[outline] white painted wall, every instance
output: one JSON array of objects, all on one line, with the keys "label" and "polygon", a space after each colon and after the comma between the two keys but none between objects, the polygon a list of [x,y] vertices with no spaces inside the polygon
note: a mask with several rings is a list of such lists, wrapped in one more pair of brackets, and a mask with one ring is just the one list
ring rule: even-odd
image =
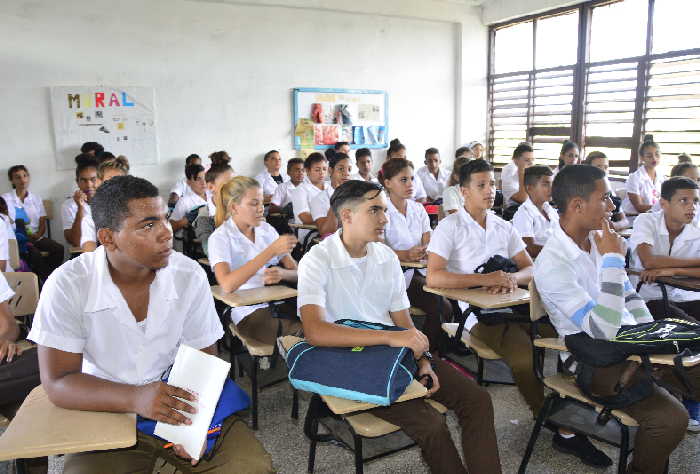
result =
[{"label": "white painted wall", "polygon": [[581,3],[585,0],[485,0],[482,5],[482,24],[489,25],[520,17],[538,13],[557,8]]},{"label": "white painted wall", "polygon": [[[32,173],[32,190],[54,201],[56,210],[73,187],[73,172],[55,170],[48,86],[104,84],[154,86],[156,91],[160,161],[159,166],[133,166],[133,173],[153,181],[165,195],[171,184],[181,176],[185,156],[194,152],[204,155],[221,148],[230,151],[237,173],[252,174],[260,171],[265,150],[279,148],[285,158],[291,157],[291,88],[296,87],[325,87],[386,89],[390,97],[390,137],[401,137],[416,165],[422,165],[423,150],[431,145],[441,149],[448,165],[456,145],[485,135],[486,28],[480,24],[479,9],[464,9],[469,12],[451,22],[312,9],[178,0],[60,0],[7,0],[0,2],[0,173],[13,164],[25,163]],[[61,235],[59,219],[54,219],[54,235]],[[460,55],[466,54],[477,60],[466,65]],[[383,161],[384,151],[378,151],[375,162]],[[0,193],[9,188],[9,184],[1,184]]]}]

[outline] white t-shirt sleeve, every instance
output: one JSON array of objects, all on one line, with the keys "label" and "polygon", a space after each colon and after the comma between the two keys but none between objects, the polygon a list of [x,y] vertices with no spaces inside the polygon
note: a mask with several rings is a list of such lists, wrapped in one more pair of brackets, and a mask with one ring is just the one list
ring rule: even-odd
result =
[{"label": "white t-shirt sleeve", "polygon": [[[8,235],[7,228],[4,222],[0,222],[0,260],[9,261],[9,248]],[[0,269],[1,271],[5,269]],[[0,300],[1,301],[5,300]]]},{"label": "white t-shirt sleeve", "polygon": [[630,249],[633,253],[640,244],[650,244],[653,248],[655,241],[655,236],[657,232],[655,221],[656,223],[655,215],[651,213],[640,214],[635,220],[629,242]]},{"label": "white t-shirt sleeve", "polygon": [[8,283],[4,275],[0,272],[0,302],[5,302],[11,299],[15,295],[14,291],[10,288]]},{"label": "white t-shirt sleeve", "polygon": [[75,219],[77,212],[77,207],[72,205],[74,202],[72,198],[68,198],[62,205],[61,210],[63,229],[66,230],[71,229]]},{"label": "white t-shirt sleeve", "polygon": [[629,175],[625,186],[628,193],[633,193],[641,196],[641,181],[639,177],[638,173],[634,172]]},{"label": "white t-shirt sleeve", "polygon": [[420,214],[421,235],[427,232],[431,232],[432,230],[431,226],[430,225],[430,219],[428,214],[424,206],[421,205],[421,208],[419,212]]},{"label": "white t-shirt sleeve", "polygon": [[532,218],[529,213],[525,212],[524,208],[521,205],[518,209],[512,219],[512,223],[513,227],[517,230],[522,237],[535,238],[534,223]]},{"label": "white t-shirt sleeve", "polygon": [[96,230],[93,218],[87,213],[83,218],[81,222],[81,233],[80,246],[82,247],[85,243],[89,242],[93,242],[97,243]]},{"label": "white t-shirt sleeve", "polygon": [[216,343],[224,334],[222,326],[214,305],[214,301],[211,295],[211,290],[205,272],[200,266],[193,273],[190,282],[190,286],[196,286],[198,290],[198,296],[192,299],[192,303],[188,311],[187,317],[184,323],[183,332],[183,339],[181,342],[194,348],[201,349],[208,347]]},{"label": "white t-shirt sleeve", "polygon": [[450,186],[445,189],[443,193],[443,202],[442,207],[445,214],[449,211],[454,210],[458,210],[462,205],[458,193],[457,188]]},{"label": "white t-shirt sleeve", "polygon": [[454,229],[450,222],[447,222],[443,220],[436,228],[433,232],[426,252],[431,252],[436,254],[448,261],[454,248],[454,243],[452,238],[454,234]]},{"label": "white t-shirt sleeve", "polygon": [[38,195],[37,198],[36,196],[38,202],[37,207],[39,211],[39,217],[46,217],[47,215],[43,201]]},{"label": "white t-shirt sleeve", "polygon": [[186,209],[187,203],[185,198],[180,198],[177,202],[169,220],[178,221],[184,218],[187,211],[187,207]]},{"label": "white t-shirt sleeve", "polygon": [[511,197],[514,194],[518,191],[519,187],[519,181],[518,176],[517,167],[513,166],[512,168],[504,168],[504,173],[502,173],[501,181],[502,181],[501,185],[505,203],[508,204],[508,201]]},{"label": "white t-shirt sleeve", "polygon": [[[330,266],[326,258],[326,253],[319,250],[313,249],[301,259],[298,268],[298,281],[297,286],[298,290],[297,303],[299,309],[306,305],[317,305],[325,309]],[[400,280],[404,279],[401,274]]]},{"label": "white t-shirt sleeve", "polygon": [[392,272],[393,274],[391,278],[393,283],[389,311],[392,312],[404,310],[410,308],[410,302],[407,295],[406,288],[406,282],[398,258],[395,254],[392,260],[393,261]]},{"label": "white t-shirt sleeve", "polygon": [[294,216],[297,217],[302,213],[310,213],[308,198],[306,191],[300,186],[292,191],[292,203]]},{"label": "white t-shirt sleeve", "polygon": [[285,201],[287,186],[285,185],[278,185],[274,191],[270,202],[276,206],[281,207],[283,202]]},{"label": "white t-shirt sleeve", "polygon": [[230,265],[232,261],[231,246],[226,232],[220,231],[221,232],[214,231],[210,236],[208,240],[208,255],[212,270],[219,263],[224,262]]},{"label": "white t-shirt sleeve", "polygon": [[327,216],[329,208],[327,205],[327,199],[325,195],[325,190],[324,192],[319,193],[311,200],[309,205],[312,217],[314,221]]},{"label": "white t-shirt sleeve", "polygon": [[422,180],[418,177],[417,176],[415,180],[414,178],[414,199],[417,200],[421,199],[425,199],[427,198],[427,194],[423,185]]},{"label": "white t-shirt sleeve", "polygon": [[509,225],[510,230],[508,242],[508,257],[511,258],[515,257],[518,254],[526,249],[526,246],[519,232],[513,225]]}]

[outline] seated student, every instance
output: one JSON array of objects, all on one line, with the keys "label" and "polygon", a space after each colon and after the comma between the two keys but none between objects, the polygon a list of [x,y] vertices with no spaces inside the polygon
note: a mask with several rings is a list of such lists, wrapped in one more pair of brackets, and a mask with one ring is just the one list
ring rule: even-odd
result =
[{"label": "seated student", "polygon": [[305,177],[304,166],[304,159],[300,158],[293,158],[288,161],[287,166],[287,174],[290,179],[277,186],[270,201],[270,212],[281,212],[287,205],[291,204],[293,191],[303,182]]},{"label": "seated student", "polygon": [[[652,321],[652,317],[643,301],[636,293],[625,272],[625,245],[623,239],[610,228],[609,220],[613,207],[602,171],[586,164],[565,167],[556,177],[553,184],[553,199],[560,213],[560,227],[555,230],[536,261],[534,275],[536,284],[547,312],[560,337],[581,332],[597,339],[611,340],[622,326]],[[626,472],[657,474],[664,473],[668,457],[682,439],[688,424],[688,415],[683,405],[664,388],[652,383],[652,396],[623,408],[640,424],[635,438],[633,459]],[[595,392],[605,395],[616,393],[621,374],[626,370],[628,364],[624,363],[594,371]],[[670,367],[658,369],[662,381],[679,393],[686,392]],[[694,368],[686,371],[694,390],[690,399],[699,400],[700,370]]]},{"label": "seated student", "polygon": [[623,201],[622,205],[622,209],[627,215],[630,221],[633,222],[637,215],[649,211],[659,199],[663,177],[656,169],[660,161],[660,148],[653,140],[653,136],[647,134],[644,138],[644,142],[640,145],[638,154],[642,165],[634,172],[629,175],[626,185],[627,195]]},{"label": "seated student", "polygon": [[281,173],[282,160],[280,154],[277,150],[269,150],[264,156],[264,164],[266,169],[254,178],[261,184],[265,199],[265,204],[269,203],[278,186],[289,179]]},{"label": "seated student", "polygon": [[8,213],[7,205],[4,198],[0,197],[0,271],[5,272],[11,272],[16,270],[11,267],[9,251],[10,240],[16,240],[16,236],[11,222]]},{"label": "seated student", "polygon": [[[131,176],[115,177],[100,187],[93,198],[92,212],[102,246],[94,252],[86,253],[68,262],[53,274],[43,288],[29,338],[38,344],[42,383],[51,401],[61,408],[137,414],[148,419],[178,425],[191,423],[186,414],[195,412],[193,394],[161,381],[162,374],[173,364],[179,345],[184,344],[216,356],[216,344],[223,334],[205,273],[197,263],[172,250],[172,233],[158,189],[146,180]],[[179,444],[172,450],[164,448],[162,440],[138,431],[136,445],[129,448],[65,455],[64,473],[103,472],[108,465],[113,472],[151,472],[157,458],[163,458],[182,473],[211,472],[272,472],[270,458],[239,417],[232,415],[224,420],[218,448],[195,464]]]},{"label": "seated student", "polygon": [[461,147],[460,147],[456,149],[455,154],[455,159],[464,158],[471,159],[469,160],[474,159],[474,153],[471,149],[469,145]]},{"label": "seated student", "polygon": [[[493,294],[508,293],[520,286],[527,285],[531,279],[532,261],[518,232],[513,226],[490,212],[496,193],[492,165],[483,160],[473,160],[461,168],[460,180],[465,204],[458,212],[443,219],[434,231],[428,247],[428,263],[427,282],[430,287],[453,288],[486,287]],[[544,387],[534,373],[532,362],[532,346],[528,323],[510,322],[484,324],[472,312],[467,318],[465,329],[500,354],[511,369],[519,391],[536,417],[544,402]],[[592,445],[587,438],[561,430],[555,439],[556,446],[575,455],[585,462],[597,466],[608,466],[612,463],[607,456]],[[487,274],[475,273],[475,269],[497,255],[511,259],[519,270],[513,274],[498,270]],[[542,334],[551,337],[551,328],[542,327]],[[464,312],[469,306],[461,301],[459,305]],[[512,308],[517,314],[529,309]]]},{"label": "seated student", "polygon": [[[411,199],[414,178],[412,162],[402,159],[394,159],[384,163],[381,170],[382,184],[387,194],[387,224],[384,232],[386,245],[393,249],[400,261],[417,262],[426,258],[426,250],[431,233],[429,217],[424,207]],[[436,307],[436,295],[427,294],[423,289],[426,271],[409,269],[404,272],[408,297],[411,305],[419,308],[428,314],[425,322],[424,331],[429,341],[431,350],[436,349],[441,335],[441,322]],[[443,303],[442,313],[446,318],[452,311],[446,300],[442,299]]]},{"label": "seated student", "polygon": [[93,158],[81,160],[76,169],[76,182],[78,186],[78,190],[74,192],[73,196],[64,201],[61,211],[63,223],[64,237],[70,245],[76,247],[80,245],[81,235],[81,226],[83,218],[89,213],[89,204],[94,194],[98,184],[97,169],[97,161]]},{"label": "seated student", "polygon": [[96,142],[84,142],[81,147],[80,150],[82,154],[86,154],[95,157],[100,154],[104,152],[104,147],[100,143]]},{"label": "seated student", "polygon": [[[130,167],[128,160],[125,156],[121,155],[117,158],[100,163],[97,169],[97,175],[98,187],[106,182],[116,176],[125,176],[129,174]],[[97,235],[93,218],[89,209],[82,220],[81,227],[80,247],[84,251],[93,251],[97,246]]]},{"label": "seated student", "polygon": [[700,175],[698,171],[698,166],[692,163],[686,162],[684,163],[680,163],[674,166],[671,170],[670,177],[686,177],[690,179],[695,182],[700,182]]},{"label": "seated student", "polygon": [[[46,237],[47,225],[47,216],[41,197],[29,191],[30,175],[25,165],[14,165],[8,169],[8,178],[12,184],[13,191],[1,195],[7,204],[10,219],[15,223],[15,230],[17,230],[17,223],[19,219],[23,220],[29,245],[27,247],[27,262],[34,272],[38,274],[40,279],[45,280],[51,272],[63,263],[64,253],[64,246]],[[48,257],[41,257],[42,250],[49,253]]]},{"label": "seated student", "polygon": [[[310,225],[315,223],[311,213],[310,203],[314,200],[316,196],[331,185],[325,182],[328,169],[328,163],[324,155],[318,152],[314,152],[307,157],[304,164],[307,179],[295,189],[292,195],[292,210],[294,217],[294,223],[299,224],[305,224]],[[297,233],[299,241],[303,243],[309,231],[301,228]]]},{"label": "seated student", "polygon": [[635,287],[640,279],[646,283],[641,286],[639,294],[645,300],[652,315],[657,319],[674,316],[696,321],[700,316],[700,295],[695,292],[668,287],[669,310],[672,314],[665,314],[664,305],[659,287],[653,283],[658,276],[681,276],[700,277],[700,228],[692,224],[699,200],[697,183],[685,177],[676,177],[663,182],[661,190],[661,211],[642,214],[635,221],[629,243],[632,256],[632,268],[644,268],[640,278],[634,277],[629,278]]},{"label": "seated student", "polygon": [[[173,187],[170,192],[168,203],[168,207],[174,207],[179,198],[188,192],[189,188],[187,184],[187,180],[186,176],[184,176],[177,181]],[[188,166],[197,164],[202,166],[202,161],[198,154],[190,154],[185,161],[185,168]]]},{"label": "seated student", "polygon": [[234,172],[230,165],[225,163],[221,163],[210,167],[205,174],[205,178],[207,189],[206,193],[207,201],[207,206],[200,207],[197,217],[194,221],[193,225],[195,236],[201,243],[204,254],[208,256],[208,239],[215,229],[215,220],[217,195],[220,188],[234,177]]},{"label": "seated student", "polygon": [[186,168],[186,174],[189,191],[182,198],[178,200],[172,213],[170,216],[170,220],[175,237],[174,248],[179,251],[183,251],[183,245],[184,233],[179,231],[190,226],[196,215],[193,211],[197,210],[201,207],[207,205],[206,196],[206,184],[204,176],[205,172],[204,167],[200,165],[191,165]]},{"label": "seated student", "polygon": [[[280,236],[274,228],[264,221],[263,190],[255,179],[238,175],[223,185],[217,194],[216,209],[216,229],[209,238],[209,259],[218,283],[225,292],[232,292],[241,289],[249,289],[272,285],[285,281],[295,283],[297,278],[297,265],[289,254],[298,241],[290,234]],[[245,337],[267,344],[274,344],[278,335],[296,335],[300,333],[301,325],[299,320],[274,316],[267,304],[260,304],[231,309],[231,318],[238,332]],[[280,312],[294,316],[294,306],[285,304],[280,307]]]},{"label": "seated student", "polygon": [[563,167],[575,164],[580,164],[580,150],[578,146],[575,142],[569,140],[565,140],[563,144],[560,153],[558,166],[554,171],[553,177],[564,168]]},{"label": "seated student", "polygon": [[309,203],[310,212],[314,223],[317,226],[319,234],[323,237],[336,231],[338,224],[336,217],[330,205],[330,198],[336,188],[345,182],[348,181],[352,170],[352,166],[348,155],[341,153],[335,153],[332,160],[329,164],[330,185],[325,187],[323,191],[318,193]]},{"label": "seated student", "polygon": [[356,165],[359,173],[351,175],[351,179],[356,180],[361,180],[378,183],[378,178],[371,173],[373,163],[371,151],[367,148],[359,148],[355,153]]},{"label": "seated student", "polygon": [[349,156],[350,155],[351,147],[349,143],[344,141],[339,141],[334,144],[334,146],[333,150],[337,153],[343,153]]},{"label": "seated student", "polygon": [[625,229],[631,226],[631,225],[625,214],[621,209],[621,204],[622,200],[617,194],[610,184],[608,177],[609,162],[607,156],[603,153],[599,151],[593,151],[589,153],[583,163],[601,169],[605,174],[605,178],[606,184],[611,193],[611,198],[615,206],[612,216],[612,220],[613,227],[617,230]]},{"label": "seated student", "polygon": [[512,158],[512,162],[503,167],[501,174],[501,189],[503,194],[504,204],[504,216],[513,216],[518,206],[524,202],[528,197],[524,181],[524,170],[534,164],[534,154],[532,146],[527,143],[521,143],[515,148]]},{"label": "seated student", "polygon": [[520,234],[532,259],[535,259],[558,223],[558,212],[548,203],[551,199],[552,171],[547,165],[533,165],[525,170],[524,177],[524,183],[529,197],[518,209],[512,219],[512,224]]},{"label": "seated student", "polygon": [[471,161],[471,158],[463,157],[459,157],[455,159],[448,183],[443,193],[442,211],[446,215],[452,214],[454,213],[464,206],[464,200],[459,182],[460,170],[464,165]]},{"label": "seated student", "polygon": [[421,167],[417,172],[417,176],[426,191],[428,202],[435,202],[441,199],[449,178],[447,171],[440,167],[441,161],[440,155],[437,148],[428,148],[425,152],[425,166]]},{"label": "seated student", "polygon": [[[427,338],[413,326],[408,310],[410,304],[406,295],[405,281],[396,254],[382,243],[383,229],[387,222],[387,204],[380,187],[375,183],[353,180],[338,187],[332,198],[332,207],[343,229],[310,250],[300,262],[297,302],[307,341],[315,346],[342,347],[385,345],[410,348],[418,361],[418,375],[431,375],[434,384],[428,395],[453,410],[461,427],[462,445],[466,467],[462,462],[442,416],[421,398],[369,410],[372,414],[402,428],[406,434],[418,443],[432,473],[501,473],[498,450],[493,422],[493,408],[488,393],[439,358],[433,359],[434,368],[425,352],[428,348]],[[381,331],[352,328],[334,324],[336,320],[346,318],[407,328],[402,331]]]},{"label": "seated student", "polygon": [[211,153],[209,156],[210,162],[210,166],[214,166],[222,164],[230,164],[231,158],[227,152],[222,150]]},{"label": "seated student", "polygon": [[[387,151],[387,160],[394,159],[406,159],[406,148],[397,137],[396,139],[391,140],[389,149]],[[418,202],[423,203],[427,202],[427,194],[421,180],[414,180],[414,190],[412,198]]]},{"label": "seated student", "polygon": [[479,159],[486,158],[483,156],[484,148],[484,147],[482,143],[478,141],[473,141],[466,145],[471,151],[473,155],[472,159]]}]

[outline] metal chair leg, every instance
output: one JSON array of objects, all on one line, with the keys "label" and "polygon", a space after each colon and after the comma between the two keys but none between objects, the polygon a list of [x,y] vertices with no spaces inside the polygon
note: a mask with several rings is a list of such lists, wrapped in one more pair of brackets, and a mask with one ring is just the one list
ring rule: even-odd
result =
[{"label": "metal chair leg", "polygon": [[617,472],[620,474],[625,474],[627,471],[627,461],[629,453],[629,431],[628,427],[620,423],[621,435],[620,452]]},{"label": "metal chair leg", "polygon": [[485,383],[484,382],[483,374],[484,370],[484,361],[479,355],[475,353],[476,355],[478,367],[477,368],[477,384],[480,386],[485,386],[489,384]]},{"label": "metal chair leg", "polygon": [[355,465],[355,470],[356,474],[363,474],[363,459],[362,438],[354,433],[353,433],[354,443]]},{"label": "metal chair leg", "polygon": [[291,389],[293,390],[292,411],[291,415],[292,419],[298,419],[299,401],[299,395],[297,390],[295,389]]},{"label": "metal chair leg", "polygon": [[252,403],[252,430],[258,430],[258,378],[257,380],[258,372],[258,357],[252,355],[252,364],[250,376],[251,381]]},{"label": "metal chair leg", "polygon": [[552,393],[546,398],[538,416],[527,446],[526,450],[518,470],[518,474],[524,474],[525,472],[541,429],[548,416],[555,399],[558,395],[556,393]]}]

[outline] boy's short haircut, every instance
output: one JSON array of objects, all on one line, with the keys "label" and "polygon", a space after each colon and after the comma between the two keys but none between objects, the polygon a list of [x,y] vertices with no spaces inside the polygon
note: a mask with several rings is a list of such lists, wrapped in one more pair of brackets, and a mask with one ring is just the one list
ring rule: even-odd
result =
[{"label": "boy's short haircut", "polygon": [[329,161],[329,167],[334,168],[337,164],[339,162],[343,160],[349,160],[350,158],[347,154],[340,152],[335,152],[332,157]]},{"label": "boy's short haircut", "polygon": [[327,161],[326,157],[321,153],[319,152],[314,152],[309,155],[304,161],[304,168],[309,169],[315,164],[323,161]]},{"label": "boy's short haircut", "polygon": [[197,174],[204,171],[206,169],[201,165],[194,164],[196,165],[192,165],[186,166],[185,171],[186,178],[189,180],[192,180],[196,178]]},{"label": "boy's short haircut", "polygon": [[472,160],[462,166],[459,171],[460,177],[460,185],[465,188],[469,183],[473,174],[477,173],[493,171],[493,166],[488,162],[482,159],[475,159],[477,160]]},{"label": "boy's short haircut", "polygon": [[519,158],[521,155],[527,152],[534,152],[533,148],[532,147],[529,143],[525,142],[521,142],[515,149],[513,153],[512,158],[515,159]]},{"label": "boy's short haircut", "polygon": [[691,163],[686,162],[675,165],[672,169],[671,172],[670,177],[677,177],[684,176],[684,173],[689,169],[698,168],[696,167],[698,166]]},{"label": "boy's short haircut", "polygon": [[288,173],[291,170],[292,166],[300,164],[304,167],[305,163],[304,159],[300,158],[291,158],[287,163],[287,169]]},{"label": "boy's short haircut", "polygon": [[96,158],[89,155],[82,154],[75,158],[77,164],[75,172],[76,178],[76,182],[80,177],[80,173],[86,169],[91,168],[95,168],[96,171],[98,167],[98,162]]},{"label": "boy's short haircut", "polygon": [[230,165],[226,163],[220,163],[210,167],[205,174],[205,183],[214,183],[217,178],[222,174],[233,169]]},{"label": "boy's short haircut", "polygon": [[355,155],[356,161],[366,156],[372,157],[371,151],[367,148],[360,148],[356,150]]},{"label": "boy's short haircut", "polygon": [[334,144],[334,150],[338,150],[343,146],[348,145],[350,144],[346,141],[339,141]]},{"label": "boy's short haircut", "polygon": [[[376,191],[377,194],[382,192],[382,187],[376,183],[362,180],[350,180],[339,186],[334,192],[330,199],[330,204],[337,219],[340,221],[340,213],[343,208],[349,208],[354,209],[366,199],[364,195],[371,191]],[[376,194],[371,197],[376,197]]]},{"label": "boy's short haircut", "polygon": [[661,188],[661,198],[667,201],[671,201],[672,198],[678,190],[698,190],[699,188],[698,184],[689,178],[681,176],[676,176],[663,182]]},{"label": "boy's short haircut", "polygon": [[425,158],[429,158],[427,157],[434,154],[438,154],[439,156],[439,151],[438,149],[434,147],[431,147],[425,150]]},{"label": "boy's short haircut", "polygon": [[197,154],[191,154],[186,158],[186,162],[185,165],[188,166],[192,164],[193,164],[194,160],[201,160],[200,156]]},{"label": "boy's short haircut", "polygon": [[568,165],[561,169],[554,179],[552,189],[552,198],[560,214],[564,214],[569,203],[574,198],[579,197],[587,200],[596,188],[596,181],[605,179],[605,173],[599,168],[589,165]]},{"label": "boy's short haircut", "polygon": [[524,182],[526,186],[536,186],[542,176],[553,176],[553,172],[548,166],[544,165],[533,165],[533,166],[526,168],[524,174]]},{"label": "boy's short haircut", "polygon": [[104,148],[100,143],[96,142],[84,142],[81,147],[80,151],[85,154],[94,151],[95,155],[96,155],[103,152]]},{"label": "boy's short haircut", "polygon": [[118,231],[121,227],[123,221],[129,214],[128,202],[135,199],[152,198],[159,198],[159,191],[153,184],[143,178],[128,175],[124,176],[117,176],[103,183],[97,190],[90,204],[92,216],[94,221],[96,230],[106,228]]},{"label": "boy's short haircut", "polygon": [[264,156],[264,162],[266,162],[270,157],[271,156],[275,153],[279,153],[279,151],[277,150],[269,150]]},{"label": "boy's short haircut", "polygon": [[607,159],[607,155],[604,153],[600,151],[593,151],[589,153],[585,159],[583,164],[591,165],[594,160],[604,158],[602,159]]},{"label": "boy's short haircut", "polygon": [[471,148],[468,146],[464,146],[457,148],[455,152],[455,158],[458,158],[463,154],[468,151],[471,152]]}]

